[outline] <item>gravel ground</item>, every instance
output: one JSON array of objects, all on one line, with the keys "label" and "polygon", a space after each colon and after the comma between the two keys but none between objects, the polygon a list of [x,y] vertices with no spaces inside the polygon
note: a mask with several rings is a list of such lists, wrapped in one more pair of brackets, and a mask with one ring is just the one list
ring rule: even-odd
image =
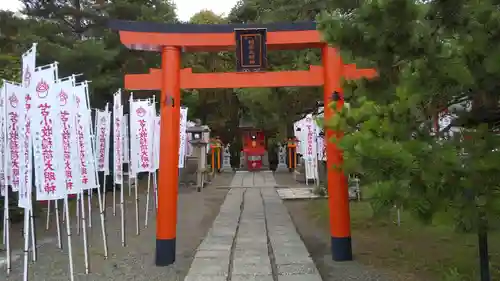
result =
[{"label": "gravel ground", "polygon": [[[355,261],[351,262],[336,262],[332,261],[330,249],[330,238],[329,233],[319,227],[311,220],[306,211],[308,201],[302,200],[288,200],[285,204],[299,233],[314,261],[324,281],[392,281],[394,280],[376,270]],[[293,178],[291,174],[287,173],[276,173],[275,177],[276,181],[279,186],[296,187],[301,186]],[[356,253],[355,236],[353,242],[354,256]]]},{"label": "gravel ground", "polygon": [[[228,188],[216,188],[217,186],[228,187],[233,174],[222,174],[215,179],[213,183],[202,192],[198,192],[193,188],[179,187],[177,242],[177,260],[175,265],[167,267],[158,267],[154,266],[155,230],[155,212],[149,211],[150,221],[148,228],[144,228],[145,194],[141,194],[140,203],[140,222],[141,232],[139,236],[135,236],[135,218],[133,197],[128,197],[126,192],[126,231],[127,247],[121,247],[121,240],[119,207],[117,211],[117,216],[113,216],[109,204],[107,210],[106,223],[108,236],[109,258],[104,260],[99,216],[97,207],[93,209],[93,227],[88,230],[89,243],[90,275],[85,275],[84,257],[82,237],[75,234],[76,227],[75,216],[71,217],[73,230],[72,243],[74,264],[75,280],[103,281],[120,280],[152,281],[156,280],[171,281],[182,281],[187,273],[197,248],[211,226],[227,193]],[[67,238],[64,230],[63,235],[63,250],[57,248],[54,226],[46,233],[44,214],[37,225],[38,253],[38,261],[29,265],[29,281],[48,281],[69,280],[67,245]],[[16,225],[12,228],[11,236],[13,254],[12,271],[8,278],[5,273],[5,264],[2,264],[3,253],[0,252],[0,264],[3,268],[0,272],[0,280],[15,281],[22,280],[23,261],[21,248],[22,240],[20,233],[20,226]],[[108,193],[106,202],[111,203],[112,195]]]}]

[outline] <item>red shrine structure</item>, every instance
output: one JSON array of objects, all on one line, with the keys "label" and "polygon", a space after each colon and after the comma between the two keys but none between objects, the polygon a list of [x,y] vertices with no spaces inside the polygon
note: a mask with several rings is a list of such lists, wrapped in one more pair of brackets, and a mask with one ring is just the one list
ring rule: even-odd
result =
[{"label": "red shrine structure", "polygon": [[[161,69],[152,69],[146,74],[125,74],[125,88],[129,90],[161,90],[160,102],[161,106],[160,164],[159,171],[156,246],[156,266],[166,266],[175,262],[178,185],[178,152],[179,142],[181,89],[281,87],[323,87],[325,105],[335,102],[333,107],[325,106],[324,119],[330,119],[336,111],[343,108],[342,79],[374,78],[377,74],[374,69],[357,69],[355,64],[344,64],[338,50],[324,42],[314,22],[263,24],[198,25],[194,24],[169,24],[113,20],[108,24],[111,29],[118,31],[122,44],[133,50],[157,52],[161,53]],[[352,253],[347,179],[341,169],[329,169],[327,177],[328,181],[331,244],[332,258],[336,261],[352,260]],[[193,73],[191,68],[181,69],[181,52],[205,52],[236,51],[236,73]],[[311,65],[309,70],[267,71],[267,50],[296,50],[316,47],[322,51],[322,65]],[[327,158],[327,167],[342,167],[342,151],[332,142],[327,142],[326,152]],[[343,133],[326,129],[326,139],[341,138]]]},{"label": "red shrine structure", "polygon": [[257,171],[262,169],[265,164],[264,161],[266,150],[265,134],[261,129],[255,128],[251,123],[246,123],[241,119],[239,127],[241,133],[242,141],[242,152],[244,155],[245,167],[250,171]]}]

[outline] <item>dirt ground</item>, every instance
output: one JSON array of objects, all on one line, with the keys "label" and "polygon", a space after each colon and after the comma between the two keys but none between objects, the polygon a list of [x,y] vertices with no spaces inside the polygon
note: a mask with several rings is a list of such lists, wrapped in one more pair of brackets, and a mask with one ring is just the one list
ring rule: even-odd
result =
[{"label": "dirt ground", "polygon": [[[76,229],[75,216],[71,216],[72,236],[72,247],[74,263],[75,280],[101,281],[120,280],[155,281],[153,280],[179,281],[183,280],[188,271],[196,249],[210,228],[227,193],[228,188],[217,188],[217,186],[228,186],[231,179],[231,174],[218,176],[211,185],[201,192],[196,192],[195,188],[179,187],[177,242],[177,259],[175,265],[164,267],[158,267],[154,266],[155,231],[155,217],[152,204],[149,213],[149,223],[146,229],[144,225],[144,218],[146,197],[142,183],[140,190],[140,235],[136,236],[135,226],[134,197],[125,192],[126,228],[126,247],[121,247],[121,230],[119,206],[116,217],[112,215],[112,193],[107,193],[107,206],[106,224],[108,240],[109,256],[107,260],[104,259],[99,215],[97,205],[93,208],[93,226],[88,231],[90,269],[91,273],[85,276],[85,271],[82,236],[75,233]],[[30,263],[29,270],[29,281],[62,280],[68,280],[68,268],[67,239],[66,232],[62,232],[63,250],[57,248],[55,224],[53,219],[50,231],[45,231],[45,214],[37,220],[38,260],[34,263]],[[22,279],[22,270],[23,266],[21,226],[15,225],[11,229],[12,249],[12,271],[10,276],[6,276],[4,256],[5,252],[0,252],[0,280],[17,281]]]}]

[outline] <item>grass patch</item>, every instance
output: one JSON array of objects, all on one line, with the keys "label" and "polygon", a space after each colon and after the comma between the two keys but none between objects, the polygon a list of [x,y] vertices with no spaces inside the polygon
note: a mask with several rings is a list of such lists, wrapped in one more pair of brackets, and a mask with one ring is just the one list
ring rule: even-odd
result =
[{"label": "grass patch", "polygon": [[[395,215],[386,219],[374,219],[371,207],[368,202],[351,202],[351,222],[354,252],[356,260],[369,265],[401,274],[410,274],[418,277],[423,280],[434,281],[468,281],[479,280],[478,254],[477,243],[477,235],[460,233],[455,232],[452,225],[445,214],[438,216],[431,225],[423,225],[402,210],[401,218],[402,224],[398,227],[395,223]],[[489,239],[492,280],[500,280],[500,232],[496,231],[490,233]],[[308,208],[309,215],[328,232],[329,228],[327,200],[314,200],[309,203]]]}]

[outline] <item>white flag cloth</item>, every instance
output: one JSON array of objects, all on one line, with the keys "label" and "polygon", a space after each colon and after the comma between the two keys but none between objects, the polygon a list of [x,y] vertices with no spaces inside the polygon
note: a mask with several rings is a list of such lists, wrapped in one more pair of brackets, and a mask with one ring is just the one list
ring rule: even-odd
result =
[{"label": "white flag cloth", "polygon": [[123,120],[123,107],[121,103],[121,90],[114,94],[113,111],[113,128],[114,136],[113,134],[114,142],[113,159],[114,163],[113,167],[114,179],[115,184],[122,184],[123,180],[123,167],[122,144],[123,138],[122,134],[123,132],[122,128]]},{"label": "white flag cloth", "polygon": [[105,165],[105,156],[106,140],[106,136],[107,122],[106,117],[104,111],[96,110],[96,114],[95,118],[96,122],[96,144],[95,144],[97,152],[97,171],[104,171]]},{"label": "white flag cloth", "polygon": [[[192,139],[191,134],[187,134],[186,132],[187,137],[186,140],[186,155],[188,156],[192,156],[193,151],[193,147],[190,141]],[[186,129],[187,131],[187,128],[195,126],[195,123],[191,121],[187,121]]]},{"label": "white flag cloth", "polygon": [[25,111],[23,102],[25,94],[24,88],[22,86],[5,81],[4,86],[7,102],[7,148],[8,146],[7,155],[7,176],[8,182],[13,191],[18,191],[20,186],[21,176],[20,163],[21,165],[21,146],[24,142],[24,136],[21,130],[24,123]]},{"label": "white flag cloth", "polygon": [[[317,148],[318,160],[323,161],[327,160],[326,159],[326,152],[324,138],[325,137],[319,136],[319,132],[318,135],[316,139],[317,141]],[[320,131],[319,129],[318,132]]]},{"label": "white flag cloth", "polygon": [[178,167],[180,168],[184,168],[185,162],[186,152],[187,134],[186,136],[187,122],[187,118],[188,108],[181,108],[180,111],[180,129],[179,134],[180,132],[179,151],[179,163]]},{"label": "white flag cloth", "polygon": [[33,151],[31,133],[31,117],[30,113],[34,110],[32,107],[32,97],[36,90],[36,86],[32,81],[33,72],[36,66],[36,44],[34,44],[32,48],[22,55],[22,85],[24,89],[24,95],[22,103],[24,107],[24,115],[23,119],[25,123],[21,124],[21,132],[23,136],[23,141],[20,145],[20,167],[21,181],[19,193],[18,207],[28,209],[32,209],[32,179],[33,159],[32,161]]},{"label": "white flag cloth", "polygon": [[303,125],[303,129],[304,133],[303,133],[306,137],[304,148],[304,152],[303,157],[305,161],[305,169],[306,179],[311,179],[318,180],[317,165],[317,151],[316,134],[317,136],[316,127],[317,127],[314,120],[310,114],[304,120]]},{"label": "white flag cloth", "polygon": [[155,156],[154,152],[155,148],[155,138],[154,136],[156,115],[156,109],[155,100],[149,100],[148,98],[150,108],[149,109],[149,124],[147,128],[149,128],[148,131],[148,144],[149,150],[148,148],[150,163],[150,172],[153,173],[158,169],[155,166]]},{"label": "white flag cloth", "polygon": [[109,144],[110,136],[111,122],[109,113],[106,106],[106,111],[96,110],[96,124],[97,130],[96,143],[97,157],[98,167],[98,171],[105,172],[106,175],[109,174],[109,156],[110,142]]},{"label": "white flag cloth", "polygon": [[91,126],[90,108],[87,103],[88,87],[88,83],[82,83],[74,87],[75,100],[77,113],[76,120],[77,142],[80,167],[80,177],[81,189],[86,190],[96,188],[97,184],[95,176],[94,163],[95,159],[93,154],[90,125]]},{"label": "white flag cloth", "polygon": [[56,156],[62,158],[63,167],[65,184],[68,194],[77,194],[81,192],[83,187],[80,176],[81,168],[79,164],[80,155],[78,149],[79,141],[77,127],[77,107],[74,85],[75,81],[74,77],[69,77],[71,78],[57,81],[53,87],[57,93],[58,105],[58,111],[57,126],[62,130],[60,134],[61,140],[62,153],[56,153]]},{"label": "white flag cloth", "polygon": [[305,155],[306,153],[306,149],[307,135],[305,123],[306,123],[306,118],[308,117],[305,117],[297,122],[297,126],[296,137],[298,141],[296,151],[300,154]]},{"label": "white flag cloth", "polygon": [[57,65],[53,64],[48,67],[35,71],[35,75],[36,92],[33,98],[32,130],[33,138],[35,162],[35,172],[36,176],[40,176],[40,183],[37,187],[37,200],[48,200],[61,199],[66,196],[66,191],[64,177],[64,163],[61,161],[63,157],[58,157],[59,146],[62,142],[60,133],[61,129],[56,121],[58,113],[58,93],[54,86],[54,82],[57,77]]},{"label": "white flag cloth", "polygon": [[130,123],[131,131],[131,141],[135,141],[133,148],[134,154],[136,157],[133,161],[132,165],[134,166],[132,170],[134,173],[143,172],[149,172],[154,171],[153,158],[153,141],[154,119],[155,115],[149,101],[140,100],[131,102],[131,125]]},{"label": "white flag cloth", "polygon": [[155,118],[154,133],[154,166],[155,170],[158,170],[159,169],[159,165],[160,155],[159,156],[160,150],[160,140],[161,124],[161,120],[160,116],[156,116]]},{"label": "white flag cloth", "polygon": [[109,169],[110,163],[110,159],[111,139],[111,131],[112,125],[111,127],[112,122],[111,111],[110,113],[108,105],[107,103],[105,110],[105,115],[108,121],[108,124],[106,134],[106,138],[105,157],[105,163],[104,174],[106,175],[110,175],[110,167]]},{"label": "white flag cloth", "polygon": [[133,119],[134,113],[133,115],[135,103],[133,99],[133,94],[131,94],[129,100],[129,109],[131,113],[128,117],[129,117],[129,136],[130,136],[129,140],[130,152],[129,167],[130,177],[134,179],[137,174],[137,169],[139,161],[139,152],[137,136],[136,131],[136,127]]},{"label": "white flag cloth", "polygon": [[6,117],[7,111],[6,93],[5,92],[6,89],[3,85],[0,89],[0,149],[0,195],[4,196],[7,188],[7,178],[6,174],[7,164],[7,121]]},{"label": "white flag cloth", "polygon": [[129,163],[130,154],[129,149],[129,131],[130,133],[128,122],[129,121],[128,114],[125,114],[123,119],[123,123],[122,127],[123,131],[123,156],[123,163]]}]

